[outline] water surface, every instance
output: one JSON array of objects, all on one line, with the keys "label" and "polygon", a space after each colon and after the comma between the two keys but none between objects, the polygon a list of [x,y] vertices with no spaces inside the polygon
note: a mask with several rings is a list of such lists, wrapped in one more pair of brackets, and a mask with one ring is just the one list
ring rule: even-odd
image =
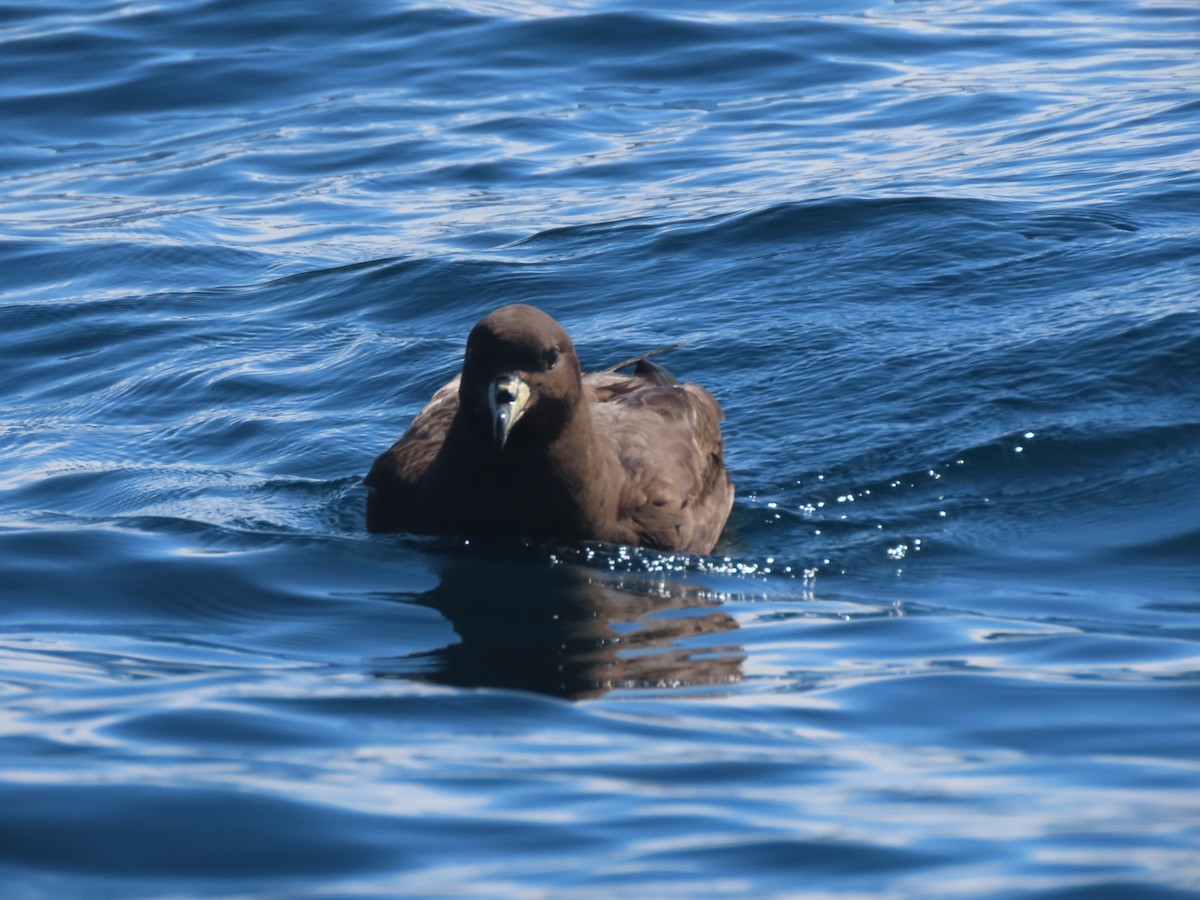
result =
[{"label": "water surface", "polygon": [[[668,896],[1176,898],[1200,892],[1200,525],[1200,12],[1186,2],[822,2],[309,3],[195,0],[171,5],[14,3],[0,9],[0,328],[0,874],[11,896]],[[737,501],[723,543],[706,559],[618,548],[367,535],[361,475],[460,363],[466,331],[490,308],[532,302],[560,319],[593,369],[680,340],[664,363],[720,399]]]}]

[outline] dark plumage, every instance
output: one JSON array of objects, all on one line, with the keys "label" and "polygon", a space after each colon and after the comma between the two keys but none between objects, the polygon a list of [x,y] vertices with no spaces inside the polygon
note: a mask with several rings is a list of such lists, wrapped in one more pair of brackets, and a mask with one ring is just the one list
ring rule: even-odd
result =
[{"label": "dark plumage", "polygon": [[[728,517],[734,494],[723,465],[720,406],[704,387],[676,381],[667,370],[641,357],[604,372],[583,375],[570,337],[550,316],[530,306],[512,305],[493,311],[469,333],[462,374],[437,391],[398,441],[376,459],[368,475],[367,523],[369,531],[466,534],[511,534],[561,540],[592,540],[695,553],[711,552]],[[635,364],[631,376],[615,371]]]}]

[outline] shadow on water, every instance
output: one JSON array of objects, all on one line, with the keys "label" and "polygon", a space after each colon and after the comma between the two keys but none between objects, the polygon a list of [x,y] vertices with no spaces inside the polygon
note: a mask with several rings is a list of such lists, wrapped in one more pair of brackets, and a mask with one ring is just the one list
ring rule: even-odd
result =
[{"label": "shadow on water", "polygon": [[376,665],[377,676],[407,678],[463,687],[493,687],[524,690],[571,699],[598,697],[614,689],[670,688],[729,685],[741,680],[742,648],[706,637],[736,630],[739,624],[716,601],[691,587],[660,582],[632,585],[607,581],[601,574],[581,566],[555,565],[524,559],[466,558],[453,560],[441,573],[439,585],[415,599],[447,617],[461,641],[455,644]]}]

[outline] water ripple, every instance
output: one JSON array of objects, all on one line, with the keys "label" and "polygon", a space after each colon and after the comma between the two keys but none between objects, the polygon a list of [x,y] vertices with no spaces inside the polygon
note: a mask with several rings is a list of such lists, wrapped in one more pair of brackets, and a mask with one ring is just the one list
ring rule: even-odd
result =
[{"label": "water ripple", "polygon": [[[0,9],[0,168],[5,352],[0,355],[0,874],[18,896],[691,894],[985,896],[1181,896],[1196,885],[1196,772],[1198,391],[1197,13],[1185,2],[780,3],[456,2],[433,6],[192,0],[166,7],[108,0],[89,6],[19,2]],[[366,534],[362,518],[365,468],[460,365],[465,334],[486,308],[532,302],[563,321],[591,369],[676,341],[666,365],[712,390],[726,409],[727,457],[739,494],[718,553],[702,558],[627,548]]]}]

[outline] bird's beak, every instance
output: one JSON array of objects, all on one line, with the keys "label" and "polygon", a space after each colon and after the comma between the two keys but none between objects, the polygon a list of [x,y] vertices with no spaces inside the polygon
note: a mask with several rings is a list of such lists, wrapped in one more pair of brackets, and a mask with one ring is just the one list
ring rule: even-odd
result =
[{"label": "bird's beak", "polygon": [[524,413],[530,396],[530,389],[527,383],[515,375],[504,375],[493,381],[489,387],[488,401],[492,417],[493,437],[497,451],[502,451],[505,445],[512,428]]}]

